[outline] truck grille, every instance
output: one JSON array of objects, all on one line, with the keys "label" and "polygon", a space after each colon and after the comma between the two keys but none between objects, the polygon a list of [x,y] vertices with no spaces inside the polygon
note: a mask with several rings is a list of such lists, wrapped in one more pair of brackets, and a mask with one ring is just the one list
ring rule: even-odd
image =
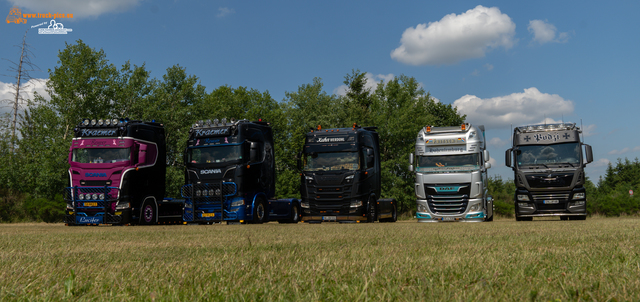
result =
[{"label": "truck grille", "polygon": [[574,173],[565,173],[563,174],[533,174],[525,176],[529,186],[537,188],[558,187],[570,187],[573,179]]},{"label": "truck grille", "polygon": [[424,188],[427,195],[427,202],[432,213],[437,214],[452,215],[464,213],[468,205],[468,201],[471,187],[469,183],[464,183],[462,184],[424,184]]}]

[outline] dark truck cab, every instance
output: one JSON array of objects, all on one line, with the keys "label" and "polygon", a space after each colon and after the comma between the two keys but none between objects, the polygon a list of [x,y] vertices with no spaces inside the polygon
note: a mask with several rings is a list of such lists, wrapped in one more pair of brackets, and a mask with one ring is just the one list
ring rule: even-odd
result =
[{"label": "dark truck cab", "polygon": [[189,138],[185,152],[185,184],[182,188],[182,196],[186,198],[183,218],[185,222],[208,224],[217,222],[240,223],[250,222],[261,223],[272,220],[294,223],[299,221],[299,204],[297,199],[274,199],[276,179],[272,129],[268,122],[260,121],[237,120],[224,118],[197,122],[189,131]]},{"label": "dark truck cab", "polygon": [[397,204],[395,199],[381,199],[381,166],[378,134],[375,127],[362,127],[355,125],[351,128],[340,128],[323,130],[320,126],[307,134],[303,150],[299,153],[298,167],[301,171],[301,193],[302,221],[309,222],[335,221],[344,222],[374,222],[379,219],[383,222],[395,222],[397,218]]},{"label": "dark truck cab", "polygon": [[70,147],[68,160],[70,165],[69,174],[70,187],[65,188],[64,196],[67,203],[65,221],[67,225],[121,224],[154,224],[160,222],[181,222],[182,200],[165,199],[166,149],[164,128],[161,123],[137,121],[125,119],[85,119],[74,128],[74,137]]},{"label": "dark truck cab", "polygon": [[[507,150],[505,156],[505,164],[514,170],[516,190],[514,197],[516,221],[531,220],[535,217],[559,217],[563,220],[570,219],[582,220],[586,219],[586,191],[584,187],[585,177],[584,167],[593,160],[591,146],[581,143],[580,136],[581,130],[573,123],[561,123],[557,124],[533,125],[515,127],[513,137],[513,147]],[[583,145],[585,151],[586,163],[583,158]]]}]

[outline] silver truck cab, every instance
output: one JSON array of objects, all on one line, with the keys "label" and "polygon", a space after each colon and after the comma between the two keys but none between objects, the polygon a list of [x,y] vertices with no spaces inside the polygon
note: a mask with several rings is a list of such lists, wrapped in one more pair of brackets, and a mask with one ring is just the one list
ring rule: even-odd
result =
[{"label": "silver truck cab", "polygon": [[456,221],[477,222],[493,220],[493,201],[487,190],[487,171],[492,165],[488,162],[490,158],[486,145],[485,133],[483,125],[474,126],[468,123],[452,127],[437,127],[427,126],[422,128],[418,134],[415,146],[415,154],[410,154],[410,171],[415,171],[415,192],[417,199],[417,207],[416,218],[421,222]]}]

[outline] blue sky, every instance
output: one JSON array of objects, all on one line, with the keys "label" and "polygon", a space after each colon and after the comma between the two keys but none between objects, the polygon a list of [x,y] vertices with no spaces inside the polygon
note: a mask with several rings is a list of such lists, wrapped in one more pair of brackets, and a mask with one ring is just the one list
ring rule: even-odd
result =
[{"label": "blue sky", "polygon": [[[282,100],[286,93],[320,76],[328,93],[342,93],[344,76],[354,68],[369,73],[370,85],[402,74],[416,78],[430,94],[441,102],[455,105],[474,124],[485,124],[493,166],[489,175],[500,175],[505,179],[513,177],[510,169],[504,166],[504,151],[509,148],[511,127],[533,123],[560,121],[582,123],[585,142],[593,146],[595,160],[587,167],[587,175],[595,182],[604,174],[607,163],[626,157],[633,159],[640,156],[640,141],[637,134],[637,115],[640,108],[640,22],[636,15],[640,8],[640,1],[612,1],[605,4],[595,1],[406,1],[398,3],[379,1],[225,1],[60,0],[5,0],[0,3],[0,11],[8,15],[12,7],[17,6],[23,13],[72,13],[73,19],[55,19],[71,31],[66,34],[39,34],[38,29],[48,27],[49,18],[28,18],[26,24],[2,23],[0,27],[0,58],[17,61],[19,54],[17,46],[28,28],[27,41],[33,48],[33,62],[45,71],[57,65],[57,52],[80,38],[92,48],[105,50],[109,62],[119,66],[128,60],[137,65],[144,64],[154,77],[161,78],[167,68],[176,64],[185,67],[188,73],[198,76],[209,92],[222,85],[249,87],[269,92],[275,100]],[[7,85],[15,80],[3,75],[0,79],[0,99],[10,98]],[[0,63],[0,74],[8,74],[9,62],[3,59]],[[47,78],[47,72],[32,72],[34,78]],[[42,90],[36,83],[30,89]]]}]

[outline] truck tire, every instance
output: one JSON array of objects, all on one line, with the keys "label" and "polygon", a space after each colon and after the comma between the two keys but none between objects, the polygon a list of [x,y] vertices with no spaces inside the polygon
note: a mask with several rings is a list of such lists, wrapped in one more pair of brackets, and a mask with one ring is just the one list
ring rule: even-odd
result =
[{"label": "truck tire", "polygon": [[373,223],[377,220],[376,201],[374,198],[370,198],[369,200],[367,212],[367,222],[369,223]]},{"label": "truck tire", "polygon": [[253,208],[253,218],[252,222],[255,224],[261,224],[265,222],[266,212],[265,204],[262,198],[258,198],[255,203],[255,204]]},{"label": "truck tire", "polygon": [[141,213],[139,221],[140,224],[146,225],[155,224],[157,220],[157,211],[154,204],[151,200],[146,200],[143,204],[142,206]]},{"label": "truck tire", "polygon": [[383,219],[380,219],[380,222],[396,222],[397,220],[397,209],[395,204],[393,204],[392,207],[392,217]]}]

